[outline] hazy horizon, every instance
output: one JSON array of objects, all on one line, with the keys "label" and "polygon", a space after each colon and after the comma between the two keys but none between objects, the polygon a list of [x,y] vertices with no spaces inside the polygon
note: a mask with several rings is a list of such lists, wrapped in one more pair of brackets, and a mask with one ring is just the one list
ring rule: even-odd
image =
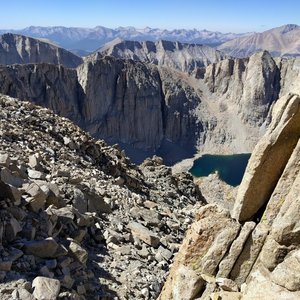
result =
[{"label": "hazy horizon", "polygon": [[134,0],[116,0],[112,2],[91,0],[86,2],[66,0],[62,1],[54,0],[50,2],[43,2],[36,0],[28,0],[18,4],[16,8],[16,2],[6,2],[1,4],[1,10],[8,13],[1,15],[0,29],[10,29],[17,30],[32,26],[51,27],[56,26],[90,28],[101,26],[115,29],[119,27],[134,27],[140,29],[147,27],[171,30],[173,29],[202,30],[239,33],[252,32],[260,32],[287,24],[300,24],[298,13],[300,7],[300,1],[291,0],[281,1],[277,0],[269,1],[254,0],[249,3],[235,0],[219,1],[215,0],[205,1],[190,0],[183,3],[178,0],[170,0],[145,2]]},{"label": "hazy horizon", "polygon": [[75,26],[55,25],[48,25],[50,26],[45,25],[41,26],[42,25],[30,25],[25,27],[13,28],[0,28],[0,30],[12,30],[16,31],[21,30],[32,27],[51,28],[59,27],[70,28],[92,29],[99,27],[102,27],[110,29],[116,30],[119,28],[128,28],[132,27],[136,29],[137,30],[142,30],[148,28],[154,29],[169,30],[169,31],[176,30],[200,30],[198,31],[206,30],[211,32],[230,33],[236,33],[259,32],[263,32],[273,28],[280,27],[286,25],[295,25],[300,26],[299,24],[286,23],[286,24],[277,25],[277,26],[255,31],[249,31],[239,32],[229,31],[215,30],[211,30],[208,28],[185,28],[181,27],[173,28],[153,27],[152,26],[138,27],[132,25],[124,26],[118,26],[112,27],[104,26],[100,24],[92,27],[80,26]]}]

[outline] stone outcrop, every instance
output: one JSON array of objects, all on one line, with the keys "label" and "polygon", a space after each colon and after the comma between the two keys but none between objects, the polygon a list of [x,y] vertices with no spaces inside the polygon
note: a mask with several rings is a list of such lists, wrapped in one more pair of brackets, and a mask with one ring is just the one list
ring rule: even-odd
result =
[{"label": "stone outcrop", "polygon": [[265,135],[260,141],[253,151],[244,176],[243,181],[240,186],[233,211],[232,216],[238,220],[243,221],[251,219],[263,205],[267,202],[284,170],[289,159],[300,137],[300,98],[296,95],[289,95],[278,100],[273,109],[273,121]]},{"label": "stone outcrop", "polygon": [[21,35],[7,33],[0,36],[0,64],[8,65],[13,64],[43,63],[48,63],[58,65],[62,65],[69,68],[75,68],[83,62],[82,58],[81,58],[70,52],[53,44],[48,43],[44,41]]},{"label": "stone outcrop", "polygon": [[180,174],[173,176],[170,169],[162,164],[162,159],[158,157],[148,158],[140,167],[134,166],[116,144],[113,148],[101,141],[97,141],[65,118],[59,117],[47,109],[39,107],[27,102],[0,95],[0,295],[0,299],[99,299],[116,297],[120,299],[156,299],[159,293],[169,267],[187,229],[194,219],[194,213],[204,202],[202,195],[189,174]]},{"label": "stone outcrop", "polygon": [[190,73],[201,67],[205,67],[212,63],[217,62],[227,57],[223,53],[208,46],[200,44],[191,44],[176,42],[161,40],[155,42],[149,41],[137,42],[139,41],[124,41],[116,39],[116,40],[106,44],[94,53],[85,58],[86,60],[91,61],[99,59],[107,55],[117,57],[115,58],[129,59],[157,65]]},{"label": "stone outcrop", "polygon": [[[299,120],[300,99],[298,95],[290,94],[277,100],[272,110],[272,121],[269,128],[254,150],[239,189],[234,208],[231,213],[234,218],[229,217],[229,212],[215,204],[211,204],[201,208],[195,223],[190,228],[176,257],[159,299],[294,299],[298,299],[300,294],[299,273],[300,264],[299,259],[300,244],[299,235],[299,211],[300,207],[299,194],[299,139],[300,135]],[[206,262],[206,258],[213,254],[214,260]],[[225,218],[218,214],[222,210]],[[194,261],[199,268],[194,267]],[[222,228],[218,226],[225,224]]]},{"label": "stone outcrop", "polygon": [[161,293],[160,300],[167,299],[194,299],[205,286],[205,276],[209,275],[212,276],[216,274],[218,265],[227,251],[229,246],[235,238],[239,230],[240,225],[230,218],[228,211],[223,210],[215,205],[208,205],[199,211],[196,221],[189,230],[176,258],[168,278]]}]

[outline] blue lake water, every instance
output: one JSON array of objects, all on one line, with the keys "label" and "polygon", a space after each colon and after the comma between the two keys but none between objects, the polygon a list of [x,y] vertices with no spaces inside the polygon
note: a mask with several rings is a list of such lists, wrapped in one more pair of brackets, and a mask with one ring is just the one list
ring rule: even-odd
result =
[{"label": "blue lake water", "polygon": [[249,159],[251,154],[236,154],[234,155],[204,155],[198,159],[194,161],[192,168],[189,171],[193,176],[198,177],[207,176],[217,171],[221,180],[232,186],[236,186],[240,184],[246,168]]}]

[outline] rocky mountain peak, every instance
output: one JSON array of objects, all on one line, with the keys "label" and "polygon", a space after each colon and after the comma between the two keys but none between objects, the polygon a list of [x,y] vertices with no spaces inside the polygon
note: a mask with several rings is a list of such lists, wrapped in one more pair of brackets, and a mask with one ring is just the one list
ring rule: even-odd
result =
[{"label": "rocky mountain peak", "polygon": [[232,56],[237,57],[247,57],[259,51],[266,50],[272,54],[272,56],[278,57],[282,56],[287,57],[292,57],[299,56],[299,46],[300,26],[293,24],[288,24],[283,26],[275,28],[259,33],[255,33],[226,42],[219,46],[218,45],[218,49]]},{"label": "rocky mountain peak", "polygon": [[7,33],[0,36],[0,64],[6,64],[4,65],[15,64],[40,63],[50,63],[58,65],[63,65],[70,68],[74,68],[82,63],[82,59],[74,54],[47,42],[25,36],[11,33]]},{"label": "rocky mountain peak", "polygon": [[293,24],[288,24],[281,27],[281,33],[284,34],[299,28],[299,25]]}]

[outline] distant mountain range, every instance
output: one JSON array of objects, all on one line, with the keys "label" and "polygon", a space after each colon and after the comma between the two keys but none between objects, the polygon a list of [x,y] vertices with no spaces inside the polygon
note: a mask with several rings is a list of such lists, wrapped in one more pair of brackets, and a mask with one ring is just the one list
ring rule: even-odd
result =
[{"label": "distant mountain range", "polygon": [[226,53],[231,56],[238,57],[247,57],[258,51],[266,50],[271,53],[272,56],[277,57],[275,56],[294,57],[300,55],[300,26],[293,24],[286,25],[268,30],[261,33],[255,33],[242,37],[237,38],[226,42],[219,46],[218,49]]},{"label": "distant mountain range", "polygon": [[[184,45],[184,54],[188,60],[192,59],[200,60],[204,57],[208,58],[208,63],[205,63],[205,58],[202,62],[206,65],[214,61],[215,52],[208,48],[204,50],[205,54],[201,53],[200,46],[205,45],[219,50],[228,56],[241,58],[248,57],[257,52],[266,50],[274,57],[294,57],[300,55],[300,26],[293,24],[289,24],[275,28],[259,33],[250,33],[240,34],[215,32],[204,30],[188,30],[184,29],[168,30],[152,28],[137,29],[133,27],[120,27],[116,29],[112,29],[99,26],[92,28],[81,28],[73,27],[69,28],[60,26],[54,27],[41,27],[33,26],[18,30],[0,30],[0,34],[8,32],[15,34],[36,38],[43,42],[53,44],[47,48],[57,47],[61,47],[70,51],[79,56],[88,56],[95,51],[121,58],[129,58],[160,65],[160,61],[164,61],[164,57],[154,57],[153,53],[159,51],[159,41],[169,41],[168,47],[174,48],[171,52],[177,47]],[[149,48],[156,48],[153,51]],[[207,54],[210,50],[211,54]]]},{"label": "distant mountain range", "polygon": [[218,62],[228,57],[210,46],[197,44],[188,44],[161,40],[156,42],[147,41],[143,42],[131,41],[124,41],[116,39],[106,44],[95,52],[84,58],[80,57],[65,49],[58,47],[46,39],[38,39],[16,34],[6,33],[0,36],[0,64],[6,65],[17,64],[40,63],[47,63],[57,65],[62,65],[69,68],[76,68],[85,61],[96,61],[106,56],[113,56],[120,59],[128,59],[156,65],[191,73],[201,67],[205,67],[212,63]]},{"label": "distant mountain range", "polygon": [[134,27],[119,27],[115,29],[107,28],[102,26],[98,26],[94,28],[65,27],[61,26],[49,27],[30,26],[26,28],[18,30],[10,30],[8,29],[0,30],[0,34],[7,33],[7,32],[25,35],[30,37],[47,39],[52,41],[61,47],[71,50],[73,50],[78,54],[84,54],[86,53],[81,51],[87,51],[92,52],[102,46],[106,43],[118,38],[125,40],[144,41],[155,41],[162,40],[177,41],[187,43],[205,44],[215,46],[236,38],[249,35],[249,33],[242,34],[230,33],[224,33],[205,30],[200,30],[194,29],[190,30],[184,29],[178,29],[170,30],[146,27],[142,29],[138,29]]},{"label": "distant mountain range", "polygon": [[218,62],[223,59],[228,58],[223,53],[209,46],[200,44],[191,44],[176,42],[162,40],[154,42],[150,41],[136,42],[138,41],[123,41],[119,39],[116,39],[111,42],[109,42],[92,54],[86,57],[86,60],[93,61],[103,58],[106,55],[113,56],[117,58],[134,60],[166,67],[190,73],[201,67],[205,67],[212,63]]}]

